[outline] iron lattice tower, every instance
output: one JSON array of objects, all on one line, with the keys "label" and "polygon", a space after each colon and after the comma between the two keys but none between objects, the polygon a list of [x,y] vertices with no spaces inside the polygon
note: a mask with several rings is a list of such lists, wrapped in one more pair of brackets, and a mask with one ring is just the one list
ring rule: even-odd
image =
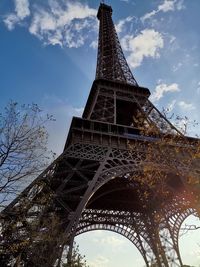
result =
[{"label": "iron lattice tower", "polygon": [[[194,193],[187,188],[188,166],[182,157],[173,153],[179,148],[179,155],[184,155],[187,146],[194,148],[199,140],[183,136],[156,108],[149,100],[150,93],[147,88],[139,87],[130,70],[124,56],[113,24],[111,7],[101,3],[97,15],[100,22],[99,41],[96,78],[92,86],[84,111],[82,118],[73,117],[68,136],[63,153],[6,208],[1,214],[0,266],[8,266],[12,261],[17,266],[60,266],[63,250],[68,249],[68,259],[69,263],[74,237],[84,232],[101,229],[113,231],[126,237],[135,245],[142,255],[147,267],[154,265],[161,267],[183,266],[178,245],[179,229],[185,218],[191,214],[197,214],[190,196]],[[165,136],[176,136],[176,141],[164,147],[164,156],[158,157],[159,146],[158,142]],[[169,166],[169,161],[176,161],[176,173]],[[150,161],[155,165],[150,171],[147,167]],[[152,152],[150,158],[148,151]],[[156,178],[156,183],[152,183]]]}]

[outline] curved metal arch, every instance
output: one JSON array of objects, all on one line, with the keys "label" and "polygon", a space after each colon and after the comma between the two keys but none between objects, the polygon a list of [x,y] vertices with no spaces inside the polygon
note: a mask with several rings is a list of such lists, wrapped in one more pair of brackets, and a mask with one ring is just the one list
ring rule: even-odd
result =
[{"label": "curved metal arch", "polygon": [[189,208],[185,210],[186,211],[182,213],[177,215],[176,217],[175,215],[175,220],[173,222],[173,235],[177,241],[177,245],[178,245],[179,235],[181,228],[182,225],[186,218],[187,218],[191,215],[197,214],[197,213],[194,208]]},{"label": "curved metal arch", "polygon": [[[148,264],[154,260],[154,256],[152,251],[147,241],[144,237],[142,237],[145,242],[146,248],[145,246],[145,251],[144,248],[142,246],[142,241],[137,239],[137,237],[140,238],[141,236],[136,233],[137,232],[131,233],[129,232],[125,229],[123,227],[110,224],[104,224],[98,223],[100,224],[92,224],[85,226],[84,226],[81,228],[76,232],[76,236],[80,235],[81,234],[97,230],[97,231],[100,230],[110,231],[119,234],[129,240],[138,250],[141,254],[148,267],[150,265]],[[147,247],[148,245],[148,249]]]},{"label": "curved metal arch", "polygon": [[[113,153],[109,151],[107,152],[108,156],[108,157],[103,164],[99,172],[100,173],[96,173],[96,177],[98,177],[95,184],[92,185],[91,189],[92,191],[87,195],[87,199],[84,200],[84,208],[80,212],[82,213],[87,206],[92,197],[98,189],[111,180],[121,176],[121,177],[124,176],[124,179],[129,179],[134,176],[134,172],[136,177],[141,170],[142,170],[141,166],[136,160],[135,162],[133,158],[127,159],[124,161],[122,155],[117,155],[120,157],[115,158]],[[88,227],[90,226],[86,225],[82,228],[86,227],[84,232],[85,232],[89,231]],[[146,256],[146,253],[142,253],[140,249],[139,250],[142,255],[144,255],[144,260]],[[146,241],[146,239],[139,233],[139,235],[142,239]],[[76,231],[75,230],[74,235],[76,235]],[[148,243],[146,242],[146,244],[150,247]],[[147,260],[147,265],[149,261],[150,260]],[[119,232],[117,231],[113,231],[117,233]],[[133,180],[134,182],[134,178],[132,178]],[[78,219],[76,223],[78,223]],[[97,230],[99,229],[95,229],[93,230]],[[108,229],[103,228],[106,230]],[[145,244],[141,244],[144,245],[145,247]],[[79,233],[78,230],[77,233]],[[155,257],[155,255],[152,256]],[[127,235],[128,237],[128,232]]]},{"label": "curved metal arch", "polygon": [[[143,168],[140,163],[139,165],[138,162],[138,161],[129,160],[129,162],[125,163],[124,160],[114,159],[109,159],[109,163],[106,163],[104,168],[94,188],[95,192],[102,186],[111,180],[122,176],[127,176],[127,177],[124,177],[128,179],[128,176],[128,175],[135,172],[135,173],[139,172],[143,170]],[[167,170],[168,169],[164,170],[167,171],[171,172],[171,169]],[[112,165],[111,163],[112,161]]]},{"label": "curved metal arch", "polygon": [[[117,162],[111,159],[109,159],[108,165],[104,167],[96,185],[93,190],[93,194],[98,191],[98,189],[111,180],[121,176],[122,177],[129,179],[128,175],[131,175],[134,182],[134,173],[137,175],[140,170],[141,172],[141,166],[137,165],[134,161],[124,162],[117,160]],[[82,230],[79,230],[78,234],[81,233],[99,229],[106,230],[110,230],[120,234],[128,239],[136,246],[147,263],[150,260],[146,258],[148,253],[144,253],[143,247],[139,244],[136,236],[134,236],[134,232],[131,233],[122,227],[106,224],[101,224],[96,224],[83,226]],[[178,247],[178,237],[180,228],[182,223],[189,215],[194,213],[194,209],[188,209],[184,214],[180,213],[176,215],[171,217],[171,218],[175,217],[174,223],[171,223],[170,227],[172,231],[175,235],[174,236],[174,240]],[[147,240],[140,234],[139,236],[145,241],[146,245],[150,247]],[[89,197],[87,204],[91,199]],[[176,223],[179,223],[177,228]],[[151,252],[153,250],[150,248]],[[179,253],[178,251],[177,249],[177,253]]]},{"label": "curved metal arch", "polygon": [[[131,175],[133,177],[134,171],[137,175],[137,172],[141,171],[141,167],[136,163],[132,162],[133,163],[124,164],[124,161],[119,167],[119,160],[117,160],[117,162],[114,161],[115,166],[111,168],[104,168],[94,188],[93,189],[92,195],[89,198],[86,205],[87,207],[87,205],[91,199],[91,198],[100,188],[111,180],[118,178],[116,177],[121,177],[123,176],[128,179],[130,178],[127,176]],[[184,220],[190,215],[196,212],[195,211],[193,208],[191,208],[186,211],[185,216],[183,213],[179,214],[180,213],[176,214],[177,216],[172,215],[171,218],[175,217],[176,222],[174,224],[180,223],[178,228],[179,228]],[[122,163],[121,159],[120,162]],[[172,222],[171,226],[173,224]]]},{"label": "curved metal arch", "polygon": [[165,216],[165,221],[164,225],[163,230],[168,230],[169,232],[169,238],[166,238],[167,236],[160,235],[163,240],[168,244],[169,248],[170,250],[170,248],[176,252],[177,257],[182,265],[181,255],[179,249],[179,234],[183,221],[190,215],[195,213],[195,210],[192,208],[185,208],[185,210],[181,210],[177,211],[177,213],[170,214],[170,216],[166,217]]},{"label": "curved metal arch", "polygon": [[123,228],[123,227],[110,224],[96,223],[97,224],[92,224],[81,227],[77,232],[76,235],[77,236],[84,233],[97,230],[104,230],[114,232],[121,235],[122,236],[126,238],[131,242],[138,248],[137,245],[136,235],[133,234],[131,239],[130,232]]},{"label": "curved metal arch", "polygon": [[128,175],[132,173],[137,172],[142,170],[137,163],[131,163],[133,164],[127,163],[129,164],[121,165],[117,165],[111,168],[103,170],[94,189],[95,192],[101,187],[108,182],[113,179],[115,179],[118,177],[119,177],[127,175],[127,179],[128,179]]},{"label": "curved metal arch", "polygon": [[[140,181],[136,179],[138,178],[134,179],[134,172],[136,177],[137,177],[137,174],[144,168],[141,168],[141,165],[136,163],[131,160],[126,164],[126,162],[123,161],[125,160],[113,159],[109,159],[109,164],[106,163],[93,189],[92,195],[88,198],[87,203],[85,207],[87,207],[88,203],[90,203],[91,200],[95,193],[103,186],[111,180],[113,180],[117,178],[118,177],[124,177],[124,179],[128,179],[130,181],[135,181],[140,182]],[[148,186],[148,183],[145,184]],[[112,165],[111,163],[112,161]]]},{"label": "curved metal arch", "polygon": [[[98,178],[98,179],[92,190],[92,191],[85,204],[84,205],[84,209],[83,207],[82,212],[84,211],[85,207],[87,207],[88,204],[94,194],[105,184],[111,180],[123,175],[129,174],[134,172],[134,169],[135,168],[135,172],[136,171],[140,170],[139,169],[139,168],[136,170],[135,166],[139,166],[137,164],[135,165],[134,163],[130,164],[131,163],[124,165],[117,165],[118,162],[114,164],[116,165],[116,166],[112,168],[108,169],[105,168],[105,165],[100,175]],[[134,168],[133,170],[127,169],[127,167]],[[115,171],[114,173],[113,170],[122,170],[119,172]],[[112,172],[109,171],[112,170]]]}]

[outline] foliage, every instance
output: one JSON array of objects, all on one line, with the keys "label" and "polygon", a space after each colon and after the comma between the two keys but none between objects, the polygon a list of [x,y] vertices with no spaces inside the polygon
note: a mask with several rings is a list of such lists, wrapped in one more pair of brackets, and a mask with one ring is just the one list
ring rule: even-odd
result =
[{"label": "foliage", "polygon": [[[146,127],[140,126],[140,137],[136,140],[130,140],[129,147],[135,153],[138,160],[137,165],[138,170],[133,176],[129,178],[140,184],[142,189],[137,192],[141,204],[145,211],[150,210],[157,211],[152,214],[152,221],[156,224],[161,224],[165,218],[165,209],[168,204],[171,205],[171,200],[177,203],[176,207],[178,213],[190,206],[192,200],[197,210],[200,202],[200,194],[197,195],[194,188],[198,188],[199,182],[199,176],[200,144],[198,139],[189,138],[177,131],[165,131],[165,124],[160,124],[160,128],[155,128],[153,124]],[[51,171],[55,169],[50,169],[46,174],[45,179],[41,179],[33,188],[35,198],[21,198],[22,205],[21,206],[22,210],[17,210],[20,205],[14,207],[15,215],[19,217],[4,223],[4,248],[5,254],[3,260],[10,263],[15,254],[18,262],[27,262],[31,266],[52,266],[53,262],[58,257],[61,261],[63,256],[58,253],[60,249],[60,244],[64,244],[66,236],[63,225],[63,218],[59,215],[59,208],[55,214],[52,210],[52,204],[59,200],[52,192],[48,178],[52,175]],[[7,166],[17,158],[18,162],[22,163],[22,172],[18,172],[14,164],[12,173],[17,173],[19,176],[7,176],[8,185],[12,185],[9,192],[13,192],[12,187],[20,180],[37,174],[44,166],[48,157],[45,156],[47,135],[43,123],[52,118],[47,117],[45,120],[40,116],[41,112],[36,105],[27,107],[23,107],[23,113],[17,112],[17,103],[11,103],[9,108],[5,111],[7,115],[3,117],[1,128],[3,133],[1,138],[4,142],[1,148],[7,147],[11,148],[8,153],[13,152],[10,158],[5,156],[5,162],[9,163],[1,165]],[[64,263],[63,266],[68,267],[86,267],[87,265],[83,256],[80,255],[78,247],[75,245],[72,255],[72,261],[69,263]],[[180,198],[175,201],[174,196],[179,197],[178,190],[189,187],[189,191],[185,190],[181,191]],[[12,146],[16,143],[9,140],[20,141],[19,146]],[[21,149],[22,153],[18,153],[18,147],[23,149]],[[41,216],[37,216],[37,209],[39,209],[38,214],[44,214]],[[156,230],[153,238],[157,238],[157,234]],[[38,251],[43,252],[38,258]],[[158,241],[159,249],[163,248]],[[59,167],[59,161],[54,165]],[[147,125],[141,121],[140,125]],[[156,263],[151,266],[156,267]]]},{"label": "foliage", "polygon": [[[186,136],[189,122],[188,118],[176,117],[176,123],[181,127],[181,131],[177,129],[166,120],[164,122],[154,115],[154,121],[159,123],[150,123],[142,116],[136,118],[140,122],[139,127],[140,137],[137,139],[129,139],[129,146],[137,158],[137,168],[133,174],[129,176],[129,179],[139,184],[139,190],[137,190],[138,200],[146,215],[150,210],[151,220],[158,230],[158,236],[154,233],[153,241],[158,248],[158,252],[155,252],[155,263],[152,263],[152,267],[160,266],[157,262],[164,262],[169,261],[170,264],[175,259],[167,252],[168,244],[166,240],[171,239],[171,229],[174,229],[172,223],[170,226],[170,219],[173,220],[177,214],[185,214],[187,210],[197,211],[200,216],[200,140]],[[166,231],[159,230],[164,226]]]},{"label": "foliage", "polygon": [[[145,124],[143,118],[140,118],[141,123],[140,132],[142,141],[130,141],[129,146],[134,153],[138,153],[138,171],[137,175],[134,174],[133,179],[146,187],[146,191],[141,194],[140,199],[143,204],[143,208],[153,201],[151,201],[152,197],[151,192],[155,195],[155,191],[160,204],[160,211],[167,204],[166,200],[169,199],[179,191],[183,189],[182,193],[185,194],[185,206],[180,208],[185,208],[192,204],[200,214],[200,170],[199,166],[200,160],[200,140],[196,138],[191,138],[186,136],[186,132],[190,123],[187,117],[183,118],[177,116],[175,120],[175,124],[181,126],[181,131],[177,130],[173,127],[168,129],[165,124],[159,124],[159,128],[156,124],[149,125]],[[196,125],[195,121],[192,125]]]},{"label": "foliage", "polygon": [[86,259],[85,261],[85,256],[82,256],[79,251],[79,246],[75,244],[74,245],[72,253],[71,263],[69,264],[70,263],[65,263],[61,266],[66,267],[90,267],[87,264]]},{"label": "foliage", "polygon": [[0,116],[0,199],[1,207],[3,207],[9,199],[13,198],[13,194],[18,194],[26,184],[30,183],[33,178],[44,169],[51,156],[47,152],[47,141],[48,135],[45,126],[47,122],[54,119],[48,115],[44,116],[42,112],[36,104],[20,106],[17,102],[10,102],[5,108],[4,112]]}]

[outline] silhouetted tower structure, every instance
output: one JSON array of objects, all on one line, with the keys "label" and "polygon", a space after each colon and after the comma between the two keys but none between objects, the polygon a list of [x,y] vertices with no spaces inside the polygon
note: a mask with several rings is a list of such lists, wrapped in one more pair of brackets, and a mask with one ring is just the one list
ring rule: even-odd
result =
[{"label": "silhouetted tower structure", "polygon": [[[176,159],[176,166],[180,166],[178,175],[166,168],[168,157],[160,159],[156,153],[149,158],[147,151],[155,143],[154,152],[159,150],[157,142],[165,136],[177,136],[176,145],[171,144],[171,150],[177,146],[182,149],[187,138],[187,144],[195,145],[195,139],[183,137],[181,133],[163,116],[149,100],[150,93],[148,89],[138,85],[129,68],[121,48],[112,19],[112,8],[101,2],[97,16],[100,22],[96,78],[93,84],[84,110],[82,118],[73,117],[67,140],[62,155],[56,160],[1,213],[2,220],[1,259],[1,266],[7,266],[12,259],[17,264],[21,263],[25,266],[60,266],[63,250],[68,249],[68,258],[70,262],[70,255],[74,237],[84,232],[101,229],[113,231],[126,237],[137,247],[143,257],[147,267],[157,264],[156,266],[183,266],[178,245],[178,237],[181,224],[188,215],[196,213],[190,201],[186,198],[188,191],[186,184],[187,171],[180,158]],[[148,171],[149,161],[153,162],[156,167]]]}]

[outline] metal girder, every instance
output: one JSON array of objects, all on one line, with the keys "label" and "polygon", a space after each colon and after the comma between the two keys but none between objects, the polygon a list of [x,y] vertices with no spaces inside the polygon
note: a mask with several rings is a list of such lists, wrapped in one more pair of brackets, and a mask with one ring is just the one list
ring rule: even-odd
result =
[{"label": "metal girder", "polygon": [[98,53],[97,60],[96,79],[102,78],[104,79],[122,82],[131,84],[137,86],[137,83],[132,74],[124,56],[122,49],[120,45],[116,31],[111,17],[112,13],[112,8],[104,4],[100,4],[98,15],[98,19],[100,20],[99,36]]},{"label": "metal girder", "polygon": [[142,88],[138,87],[139,91],[135,91],[133,86],[132,91],[127,89],[126,87],[122,88],[117,88],[117,83],[114,83],[103,84],[101,80],[96,82],[96,87],[95,96],[92,105],[90,105],[90,111],[86,119],[104,122],[115,124],[119,124],[124,122],[118,121],[119,114],[123,112],[123,108],[117,104],[118,101],[122,101],[125,103],[129,104],[132,109],[128,110],[132,118],[130,124],[126,126],[131,126],[131,124],[136,128],[143,130],[150,128],[158,133],[176,134],[180,136],[184,135],[173,125],[167,119],[150,101],[147,95],[142,94]]},{"label": "metal girder", "polygon": [[[106,147],[82,142],[70,145],[57,160],[52,163],[31,185],[1,213],[2,225],[2,238],[0,250],[4,257],[13,257],[12,246],[17,248],[14,254],[20,256],[21,261],[33,264],[33,259],[39,259],[36,255],[48,235],[49,245],[44,247],[43,256],[54,247],[57,252],[53,253],[46,266],[45,259],[40,259],[45,267],[58,259],[60,254],[60,248],[69,243],[71,239],[82,231],[88,231],[92,229],[110,229],[123,235],[133,242],[142,254],[147,266],[156,261],[160,262],[160,266],[166,266],[163,259],[159,256],[158,250],[162,249],[161,243],[165,243],[166,236],[170,234],[171,240],[165,246],[167,251],[163,250],[162,255],[170,255],[173,263],[179,261],[176,266],[181,266],[181,261],[178,249],[178,234],[181,223],[187,214],[191,214],[194,210],[190,209],[189,213],[184,212],[192,205],[184,197],[178,198],[175,193],[171,192],[170,201],[162,202],[162,194],[159,193],[159,188],[167,182],[160,178],[156,188],[151,189],[145,179],[142,184],[140,178],[142,174],[146,159],[145,155],[147,143],[139,141],[137,150]],[[89,207],[94,206],[97,200],[101,202],[106,201],[105,196],[112,196],[116,190],[122,190],[132,191],[131,196],[137,196],[128,204],[123,204],[118,212],[114,204],[115,200],[109,205],[110,211]],[[154,161],[155,167],[170,172],[165,159],[161,162],[155,155]],[[164,214],[159,212],[160,206],[152,206],[153,202],[157,203],[158,199],[163,205]],[[152,198],[143,199],[146,189]],[[139,206],[139,211],[127,211],[131,202],[131,210]],[[159,224],[154,220],[159,213]],[[185,175],[185,170],[181,164],[182,175]],[[104,193],[96,196],[103,187]],[[156,234],[152,233],[153,229],[157,229]],[[111,187],[106,187],[111,182]],[[156,244],[158,237],[160,241]],[[123,199],[121,203],[125,203]]]}]

